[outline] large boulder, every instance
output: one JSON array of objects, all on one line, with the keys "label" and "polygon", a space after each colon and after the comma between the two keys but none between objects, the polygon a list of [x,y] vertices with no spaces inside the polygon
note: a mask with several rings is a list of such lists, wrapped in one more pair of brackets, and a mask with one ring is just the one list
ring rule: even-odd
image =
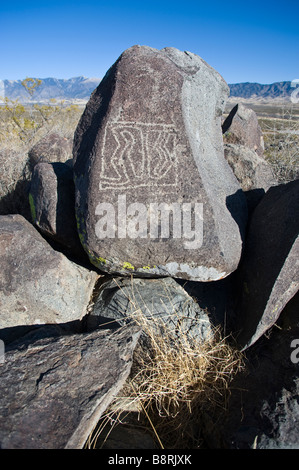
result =
[{"label": "large boulder", "polygon": [[248,108],[241,103],[234,106],[222,125],[222,129],[226,143],[237,144],[243,145],[253,150],[260,156],[262,156],[264,152],[264,142],[262,130],[258,122],[258,118],[256,114],[252,109]]},{"label": "large boulder", "polygon": [[125,277],[117,277],[106,281],[101,285],[100,290],[94,301],[94,305],[90,308],[90,312],[87,318],[87,328],[92,329],[102,326],[111,328],[135,321],[143,330],[145,335],[154,336],[159,334],[178,344],[186,339],[190,344],[194,341],[198,344],[212,337],[212,328],[208,314],[205,310],[201,308],[173,278],[151,279],[131,278]]},{"label": "large boulder", "polygon": [[34,167],[31,181],[29,197],[31,210],[32,221],[35,225],[45,236],[49,237],[59,243],[66,248],[69,253],[81,260],[87,261],[87,256],[80,242],[77,227],[75,215],[75,191],[73,179],[73,169],[65,163],[57,162],[53,163],[41,162]]},{"label": "large boulder", "polygon": [[197,55],[172,48],[158,50],[144,46],[134,46],[124,52],[108,72],[92,95],[77,127],[74,138],[74,174],[76,190],[76,213],[83,245],[91,260],[98,268],[110,273],[166,276],[205,281],[221,279],[237,268],[242,251],[242,236],[246,219],[246,201],[237,181],[224,157],[221,127],[221,117],[229,91],[228,86],[220,75]]},{"label": "large boulder", "polygon": [[40,339],[35,341],[23,339],[6,350],[4,364],[0,365],[1,374],[0,393],[0,449],[79,449],[83,447],[89,435],[106,409],[122,387],[131,369],[133,352],[140,333],[136,327],[127,327],[113,332],[99,331],[83,334],[74,334]]},{"label": "large boulder", "polygon": [[81,320],[85,314],[98,274],[94,271],[86,269],[70,261],[62,254],[54,250],[50,246],[32,225],[20,215],[0,216],[0,338],[7,343],[37,324],[44,324],[71,323]]},{"label": "large boulder", "polygon": [[239,273],[240,289],[242,293],[236,320],[236,331],[240,345],[244,348],[249,347],[275,323],[283,309],[299,289],[299,221],[298,217],[299,209],[299,180],[270,188],[254,212],[250,223],[244,253]]}]

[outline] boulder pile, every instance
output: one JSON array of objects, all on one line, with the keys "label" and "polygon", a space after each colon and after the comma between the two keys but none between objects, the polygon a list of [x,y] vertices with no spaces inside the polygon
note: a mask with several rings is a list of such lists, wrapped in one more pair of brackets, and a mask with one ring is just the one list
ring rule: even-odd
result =
[{"label": "boulder pile", "polygon": [[[246,357],[246,367],[234,380],[231,396],[225,415],[217,409],[198,424],[206,446],[213,448],[299,448],[298,364],[299,360],[298,303],[299,273],[299,180],[278,185],[263,155],[263,137],[255,113],[239,103],[224,121],[223,116],[229,88],[221,76],[197,55],[172,48],[158,50],[145,46],[134,46],[123,52],[91,95],[74,134],[72,160],[70,160],[70,143],[53,134],[35,146],[26,161],[26,172],[31,171],[25,200],[15,190],[18,183],[9,171],[6,178],[13,180],[1,183],[0,220],[0,448],[82,448],[96,424],[125,384],[131,370],[136,346],[146,347],[146,333],[140,318],[152,323],[154,336],[170,332],[174,343],[180,344],[182,335],[190,341],[205,342],[218,327]],[[16,200],[12,206],[8,187],[13,187]],[[24,179],[21,169],[18,174],[21,185]]]}]

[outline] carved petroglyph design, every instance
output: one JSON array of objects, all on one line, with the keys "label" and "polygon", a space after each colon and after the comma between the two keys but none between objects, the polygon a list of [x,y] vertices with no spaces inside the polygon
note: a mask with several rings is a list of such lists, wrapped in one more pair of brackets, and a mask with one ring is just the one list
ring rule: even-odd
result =
[{"label": "carved petroglyph design", "polygon": [[177,183],[177,165],[175,148],[176,146],[176,133],[173,125],[163,124],[153,124],[125,122],[118,122],[108,124],[105,130],[101,157],[100,189],[119,189],[134,188],[157,185],[162,186],[175,186]]}]

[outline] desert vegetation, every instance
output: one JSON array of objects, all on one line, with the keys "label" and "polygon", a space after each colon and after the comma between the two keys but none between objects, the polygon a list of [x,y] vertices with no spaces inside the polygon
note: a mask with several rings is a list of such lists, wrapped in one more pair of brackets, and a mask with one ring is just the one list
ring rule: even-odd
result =
[{"label": "desert vegetation", "polygon": [[31,149],[45,138],[50,138],[54,135],[62,141],[72,142],[74,131],[82,113],[82,108],[72,104],[67,104],[62,100],[53,99],[41,104],[33,102],[34,92],[40,83],[35,81],[33,86],[29,78],[21,83],[28,92],[29,102],[25,104],[15,100],[0,96],[0,208],[1,214],[20,213],[26,217],[31,217],[24,208],[24,196],[31,178],[32,166],[29,155]]},{"label": "desert vegetation", "polygon": [[28,93],[29,97],[29,103],[24,104],[19,102],[19,100],[13,100],[6,97],[0,97],[2,103],[0,106],[0,144],[1,148],[8,148],[19,151],[27,151],[38,141],[51,132],[59,132],[60,136],[68,138],[72,136],[82,112],[81,108],[73,104],[66,104],[64,100],[51,99],[46,103],[39,104],[33,101],[35,91],[41,83],[41,80],[36,80],[28,78],[22,81],[22,84]]},{"label": "desert vegetation", "polygon": [[[168,299],[172,306],[171,319],[173,323],[179,325],[176,331],[172,329],[148,308],[144,315],[144,307],[139,304],[132,280],[132,288],[127,298],[131,312],[126,320],[135,322],[142,329],[142,336],[134,352],[131,373],[122,390],[111,404],[86,442],[86,448],[105,448],[109,439],[115,431],[125,433],[133,429],[135,433],[139,431],[144,440],[145,435],[151,436],[153,443],[160,449],[204,448],[205,444],[201,426],[203,419],[213,410],[217,409],[220,414],[227,411],[231,382],[237,373],[244,367],[243,354],[233,345],[233,339],[225,336],[221,328],[213,328],[210,335],[205,339],[189,335],[187,331],[179,326],[183,316],[172,303],[172,298]],[[165,288],[165,296],[169,298],[170,292]]]},{"label": "desert vegetation", "polygon": [[279,182],[290,181],[299,178],[299,109],[290,106],[281,108],[279,117],[260,117],[259,122],[263,132],[265,148],[264,156],[267,161],[272,165],[275,176]]}]

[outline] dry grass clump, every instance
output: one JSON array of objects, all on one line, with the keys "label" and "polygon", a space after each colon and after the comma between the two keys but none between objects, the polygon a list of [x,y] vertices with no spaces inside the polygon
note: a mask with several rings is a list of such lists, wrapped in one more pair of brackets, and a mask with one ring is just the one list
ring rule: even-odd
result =
[{"label": "dry grass clump", "polygon": [[[197,448],[202,446],[201,423],[205,414],[218,408],[223,411],[226,407],[231,380],[242,367],[243,361],[241,353],[230,345],[227,338],[222,337],[220,329],[215,329],[207,340],[191,338],[184,332],[176,334],[161,323],[157,324],[157,318],[141,315],[141,309],[135,308],[134,319],[141,327],[145,334],[141,336],[141,340],[135,349],[131,374],[122,391],[112,404],[87,442],[85,447],[90,448],[105,446],[105,441],[114,427],[122,423],[130,422],[131,409],[138,410],[138,419],[134,421],[133,426],[151,434],[158,447],[164,449],[187,448]],[[179,316],[179,311],[172,314]]]},{"label": "dry grass clump", "polygon": [[132,398],[136,397],[138,403],[148,418],[161,446],[165,448],[195,447],[199,446],[199,427],[202,416],[210,409],[216,407],[225,408],[231,380],[241,366],[241,356],[229,346],[225,339],[221,338],[218,330],[211,339],[197,345],[193,341],[189,347],[186,341],[180,343],[177,348],[170,348],[163,337],[150,338],[152,349],[147,351],[140,348],[136,351],[132,377],[127,385],[131,387]]}]

